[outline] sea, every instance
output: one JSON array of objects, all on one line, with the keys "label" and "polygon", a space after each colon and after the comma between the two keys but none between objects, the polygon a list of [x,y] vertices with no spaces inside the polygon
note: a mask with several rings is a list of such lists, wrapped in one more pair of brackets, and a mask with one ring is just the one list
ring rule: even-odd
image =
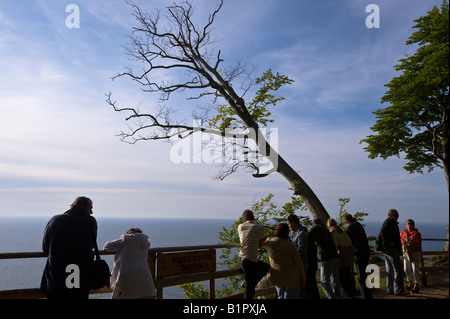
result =
[{"label": "sea", "polygon": [[[148,235],[152,248],[165,247],[199,245],[212,245],[220,243],[219,233],[224,227],[229,229],[235,221],[231,219],[192,219],[154,218],[97,218],[98,228],[98,235],[97,242],[100,250],[107,241],[118,238],[130,228],[139,227]],[[0,253],[21,252],[40,252],[44,230],[50,217],[0,217]],[[39,287],[46,260],[42,258],[27,258],[25,259],[0,259],[0,290],[35,288]],[[447,223],[415,223],[423,238],[434,238],[441,239],[446,238]],[[182,299],[187,298],[178,286],[164,288],[163,299]],[[376,236],[383,222],[364,221],[367,236]],[[423,241],[423,250],[431,251],[436,250],[442,250],[445,242]],[[114,256],[106,255],[101,257],[106,260],[112,270]],[[110,294],[104,294],[93,297],[102,299],[110,298]],[[216,283],[216,287],[220,288],[220,284]],[[217,251],[217,258],[221,254]]]}]

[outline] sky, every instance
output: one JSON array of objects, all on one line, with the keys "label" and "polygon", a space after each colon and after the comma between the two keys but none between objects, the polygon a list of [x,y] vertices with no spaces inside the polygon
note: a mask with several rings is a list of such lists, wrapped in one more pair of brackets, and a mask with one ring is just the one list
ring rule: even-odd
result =
[{"label": "sky", "polygon": [[[280,205],[290,200],[291,192],[287,181],[277,173],[258,180],[243,171],[221,181],[213,179],[219,169],[216,165],[204,163],[174,163],[170,157],[172,144],[156,141],[147,141],[131,145],[120,141],[117,133],[128,128],[123,114],[115,112],[105,101],[108,91],[122,105],[153,107],[158,104],[158,95],[143,92],[138,84],[125,78],[111,79],[134,63],[125,54],[128,37],[136,23],[130,7],[121,0],[20,0],[20,7],[16,1],[0,0],[0,216],[52,216],[66,211],[77,196],[88,196],[94,201],[94,217],[230,218],[238,218],[243,210],[270,193],[275,195],[274,202]],[[269,69],[286,75],[296,82],[278,91],[285,99],[272,110],[275,121],[269,126],[278,130],[278,151],[311,187],[333,218],[339,213],[338,198],[349,197],[348,213],[367,212],[366,221],[383,221],[389,208],[397,208],[402,222],[411,217],[417,222],[448,222],[448,193],[443,170],[437,169],[428,174],[409,174],[402,168],[406,161],[396,158],[370,160],[359,141],[372,133],[370,128],[375,122],[374,110],[387,106],[379,103],[390,80],[399,74],[393,68],[399,59],[414,53],[417,47],[405,45],[415,20],[443,2],[434,0],[344,0],[340,1],[280,0],[225,0],[213,28],[217,48],[221,50],[224,67],[230,67],[239,59],[260,75]],[[192,121],[188,112],[200,106],[212,105],[210,100],[188,101],[174,96],[169,107],[178,108],[186,123]],[[216,1],[194,0],[195,21],[201,24],[216,6]],[[379,27],[370,29],[365,19],[375,12],[365,9],[375,3],[379,10]],[[160,9],[162,13],[173,1],[140,1],[149,10]],[[72,17],[78,13],[79,25],[73,25]]]}]

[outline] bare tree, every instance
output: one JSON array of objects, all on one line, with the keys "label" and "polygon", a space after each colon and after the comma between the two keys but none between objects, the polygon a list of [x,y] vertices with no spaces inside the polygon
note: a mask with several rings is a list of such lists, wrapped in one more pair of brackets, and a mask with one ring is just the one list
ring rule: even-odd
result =
[{"label": "bare tree", "polygon": [[[122,140],[132,144],[142,140],[161,140],[174,141],[188,138],[197,132],[202,132],[228,139],[228,144],[222,143],[222,156],[227,152],[227,148],[234,148],[234,152],[227,154],[236,154],[239,147],[244,156],[241,160],[225,161],[218,178],[222,179],[238,170],[251,170],[254,177],[260,178],[274,172],[280,173],[291,185],[295,194],[302,197],[314,218],[328,219],[329,215],[318,198],[307,184],[299,175],[278,153],[268,140],[261,127],[271,121],[266,107],[282,99],[270,94],[284,84],[293,82],[285,76],[268,71],[262,77],[254,79],[240,61],[230,68],[221,67],[223,60],[211,32],[212,26],[223,5],[221,0],[217,7],[209,16],[203,27],[197,27],[193,22],[194,7],[188,1],[168,7],[165,22],[161,23],[161,12],[157,11],[150,13],[131,1],[126,2],[132,7],[134,16],[139,24],[133,29],[127,49],[130,59],[144,66],[138,73],[130,68],[114,77],[127,77],[139,83],[145,92],[159,93],[160,106],[156,111],[142,112],[136,107],[119,107],[111,93],[107,94],[107,102],[118,112],[128,112],[127,120],[134,120],[134,124],[129,126],[129,131],[120,133]],[[186,99],[195,100],[210,97],[218,114],[214,117],[209,116],[212,107],[203,108],[197,107],[201,114],[193,114],[196,124],[189,125],[173,119],[173,111],[166,105],[174,92],[191,92]],[[270,169],[262,171],[261,161],[252,161],[248,158],[255,152],[266,158],[270,163]],[[252,100],[246,102],[246,96],[255,85],[259,85],[259,89]],[[162,73],[172,81],[159,80]],[[238,89],[232,88],[238,80],[242,81]],[[252,149],[250,142],[254,143],[256,150]],[[236,143],[240,139],[245,142]]]}]

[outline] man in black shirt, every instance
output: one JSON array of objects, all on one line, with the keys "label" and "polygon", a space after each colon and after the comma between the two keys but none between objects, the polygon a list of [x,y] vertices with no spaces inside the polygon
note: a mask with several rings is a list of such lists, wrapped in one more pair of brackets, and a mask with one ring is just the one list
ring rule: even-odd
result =
[{"label": "man in black shirt", "polygon": [[399,217],[398,211],[394,209],[390,209],[388,212],[388,217],[384,222],[381,228],[377,241],[380,243],[378,248],[383,251],[385,258],[387,282],[387,293],[398,295],[404,294],[403,278],[404,274],[402,264],[400,259],[400,255],[402,251],[402,248],[399,229],[397,221]]},{"label": "man in black shirt", "polygon": [[95,218],[91,217],[92,211],[92,201],[86,197],[78,197],[72,204],[70,209],[63,214],[57,215],[51,218],[45,229],[43,241],[43,250],[48,256],[41,283],[41,290],[47,292],[47,298],[51,299],[55,298],[62,299],[87,299],[89,295],[90,285],[90,269],[94,257],[93,250],[97,234],[97,224]]},{"label": "man in black shirt", "polygon": [[366,285],[366,277],[367,279],[366,269],[369,262],[370,256],[370,250],[366,234],[363,226],[358,222],[355,219],[351,214],[346,214],[344,217],[345,221],[348,226],[346,230],[347,235],[351,238],[354,254],[354,260],[357,272],[358,278],[361,294],[365,299],[372,299],[372,291]]}]

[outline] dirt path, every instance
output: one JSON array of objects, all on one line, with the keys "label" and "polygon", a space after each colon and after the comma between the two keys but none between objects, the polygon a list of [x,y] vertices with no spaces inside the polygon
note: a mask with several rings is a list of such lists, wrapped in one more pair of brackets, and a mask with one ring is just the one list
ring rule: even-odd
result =
[{"label": "dirt path", "polygon": [[419,293],[413,293],[408,291],[403,295],[399,296],[387,294],[385,290],[381,289],[375,289],[373,292],[373,299],[406,299],[410,300],[429,299],[449,299],[449,286],[444,284],[433,284],[435,285],[430,285],[426,287],[421,287]]},{"label": "dirt path", "polygon": [[400,296],[390,295],[386,293],[385,289],[373,289],[373,299],[407,299],[411,300],[428,299],[449,299],[449,275],[448,271],[441,271],[434,271],[427,274],[428,284],[427,286],[420,286],[420,291],[416,293],[413,293],[405,289],[405,294]]}]

